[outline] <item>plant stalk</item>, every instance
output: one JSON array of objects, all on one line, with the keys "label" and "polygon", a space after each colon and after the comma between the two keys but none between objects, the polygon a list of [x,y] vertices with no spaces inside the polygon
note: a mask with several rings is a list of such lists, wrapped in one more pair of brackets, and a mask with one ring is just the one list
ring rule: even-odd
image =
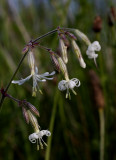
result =
[{"label": "plant stalk", "polygon": [[105,131],[105,124],[104,113],[104,109],[99,109],[99,111],[98,109],[99,113],[100,127],[100,160],[104,160],[104,145]]},{"label": "plant stalk", "polygon": [[[12,82],[12,81],[17,73],[22,63],[28,52],[28,50],[23,56],[20,61],[17,68],[16,69],[8,84],[5,89],[5,92],[7,92]],[[33,43],[39,40],[45,38],[43,37],[47,37],[47,36],[52,34],[58,31],[56,30],[58,29],[55,29],[39,37],[34,40],[33,39]],[[5,97],[3,94],[0,101],[0,109],[4,101]]]}]

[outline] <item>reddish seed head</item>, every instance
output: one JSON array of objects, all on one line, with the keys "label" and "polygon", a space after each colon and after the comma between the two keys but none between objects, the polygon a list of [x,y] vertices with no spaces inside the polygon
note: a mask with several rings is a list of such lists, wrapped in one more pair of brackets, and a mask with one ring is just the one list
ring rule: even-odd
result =
[{"label": "reddish seed head", "polygon": [[103,93],[101,85],[100,80],[98,76],[95,72],[96,71],[90,70],[89,73],[89,80],[91,85],[92,93],[92,97],[94,101],[94,103],[99,109],[103,109],[105,106],[104,96]]},{"label": "reddish seed head", "polygon": [[93,23],[93,31],[96,32],[100,32],[102,28],[102,20],[100,16],[96,16]]},{"label": "reddish seed head", "polygon": [[113,7],[113,5],[110,9],[110,11],[108,15],[108,22],[109,26],[113,26],[116,20],[116,8]]}]

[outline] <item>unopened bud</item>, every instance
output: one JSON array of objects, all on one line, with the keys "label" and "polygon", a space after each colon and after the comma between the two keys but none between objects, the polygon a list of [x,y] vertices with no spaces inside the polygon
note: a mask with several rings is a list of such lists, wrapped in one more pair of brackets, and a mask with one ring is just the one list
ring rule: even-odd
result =
[{"label": "unopened bud", "polygon": [[74,30],[74,31],[76,35],[82,39],[87,45],[90,45],[91,43],[87,36],[83,33],[77,29]]},{"label": "unopened bud", "polygon": [[79,63],[82,68],[86,68],[86,65],[81,54],[81,52],[76,42],[74,41],[76,40],[72,40],[72,45],[74,52],[76,55],[78,59]]},{"label": "unopened bud", "polygon": [[60,56],[56,55],[57,57],[57,59],[59,63],[60,69],[64,76],[66,80],[70,80],[69,79],[67,68],[65,64]]},{"label": "unopened bud", "polygon": [[67,32],[64,33],[72,39],[77,40],[76,36],[73,34],[67,31]]},{"label": "unopened bud", "polygon": [[49,51],[52,63],[56,71],[60,72],[61,71],[60,68],[59,63],[56,57],[56,53],[52,52],[54,51]]},{"label": "unopened bud", "polygon": [[36,108],[35,106],[30,103],[26,101],[24,101],[25,106],[29,109],[31,110],[29,111],[32,111],[35,115],[40,116],[39,112]]},{"label": "unopened bud", "polygon": [[50,50],[49,51],[49,52],[51,56],[52,60],[55,65],[55,67],[56,69],[61,71],[63,74],[66,80],[69,80],[67,68],[61,57],[57,54]]},{"label": "unopened bud", "polygon": [[59,41],[60,45],[60,49],[62,54],[62,58],[65,64],[69,63],[68,62],[67,51],[67,46],[65,46],[64,42],[61,38]]},{"label": "unopened bud", "polygon": [[39,131],[39,127],[37,119],[30,111],[31,110],[27,110],[28,115],[29,119],[29,121],[34,129],[36,133],[37,132]]},{"label": "unopened bud", "polygon": [[29,119],[27,111],[23,106],[22,108],[23,116],[27,124],[29,124]]}]

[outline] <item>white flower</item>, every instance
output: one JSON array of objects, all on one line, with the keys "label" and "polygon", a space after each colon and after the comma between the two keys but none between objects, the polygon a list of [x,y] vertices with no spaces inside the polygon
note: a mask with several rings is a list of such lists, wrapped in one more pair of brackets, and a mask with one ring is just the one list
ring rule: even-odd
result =
[{"label": "white flower", "polygon": [[30,75],[24,79],[18,80],[13,80],[12,83],[16,84],[21,85],[27,81],[32,77],[33,79],[33,94],[31,95],[35,96],[36,96],[36,95],[38,84],[37,82],[39,81],[40,82],[45,82],[47,78],[47,80],[52,80],[53,78],[54,77],[49,78],[49,76],[51,76],[55,74],[55,71],[51,72],[53,73],[46,72],[43,74],[38,74],[38,69],[36,66],[34,71],[32,68],[31,74],[32,75]]},{"label": "white flower", "polygon": [[61,91],[67,90],[66,97],[67,98],[71,99],[69,98],[71,98],[70,95],[69,89],[71,89],[74,94],[76,95],[76,92],[74,91],[74,87],[79,87],[80,85],[80,81],[76,78],[74,78],[70,80],[64,80],[60,81],[58,85],[58,89]]},{"label": "white flower", "polygon": [[51,136],[51,132],[47,130],[42,130],[37,132],[36,132],[29,135],[29,139],[31,143],[36,143],[37,141],[37,148],[39,151],[39,143],[41,148],[42,150],[43,148],[43,143],[46,147],[47,145],[42,138],[44,135],[47,136]]},{"label": "white flower", "polygon": [[88,56],[88,58],[92,59],[93,57],[94,59],[98,57],[98,55],[94,52],[96,51],[100,51],[101,49],[101,47],[98,41],[95,41],[89,45],[87,50],[86,53]]}]

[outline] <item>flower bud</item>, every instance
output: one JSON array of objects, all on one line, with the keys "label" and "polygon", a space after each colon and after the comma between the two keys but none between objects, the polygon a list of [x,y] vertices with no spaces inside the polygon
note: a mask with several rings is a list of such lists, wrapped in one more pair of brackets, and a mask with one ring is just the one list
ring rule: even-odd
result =
[{"label": "flower bud", "polygon": [[22,108],[23,116],[27,124],[29,124],[29,119],[27,111],[23,106]]},{"label": "flower bud", "polygon": [[49,51],[51,59],[51,60],[56,71],[60,72],[61,71],[60,68],[58,60],[57,61],[56,55],[53,51]]},{"label": "flower bud", "polygon": [[31,110],[27,110],[28,118],[29,116],[29,121],[34,129],[36,133],[37,132],[39,131],[39,127],[37,119],[30,111]]},{"label": "flower bud", "polygon": [[40,116],[39,112],[36,108],[35,106],[28,102],[24,100],[23,102],[27,108],[35,114],[35,115]]},{"label": "flower bud", "polygon": [[70,80],[69,79],[67,68],[65,64],[60,56],[56,55],[60,68],[60,69],[64,76],[66,80]]},{"label": "flower bud", "polygon": [[87,36],[83,33],[77,29],[74,30],[74,31],[76,35],[82,39],[87,45],[90,45],[91,43]]},{"label": "flower bud", "polygon": [[60,49],[62,54],[62,58],[65,64],[69,63],[68,62],[67,51],[67,46],[65,46],[63,39],[60,39],[59,41],[60,45]]},{"label": "flower bud", "polygon": [[81,52],[78,46],[75,41],[75,40],[70,41],[72,42],[72,46],[75,54],[76,54],[77,57],[81,67],[84,68],[86,68],[86,65],[81,54]]},{"label": "flower bud", "polygon": [[76,36],[73,34],[67,31],[67,32],[64,33],[72,39],[77,40]]}]

